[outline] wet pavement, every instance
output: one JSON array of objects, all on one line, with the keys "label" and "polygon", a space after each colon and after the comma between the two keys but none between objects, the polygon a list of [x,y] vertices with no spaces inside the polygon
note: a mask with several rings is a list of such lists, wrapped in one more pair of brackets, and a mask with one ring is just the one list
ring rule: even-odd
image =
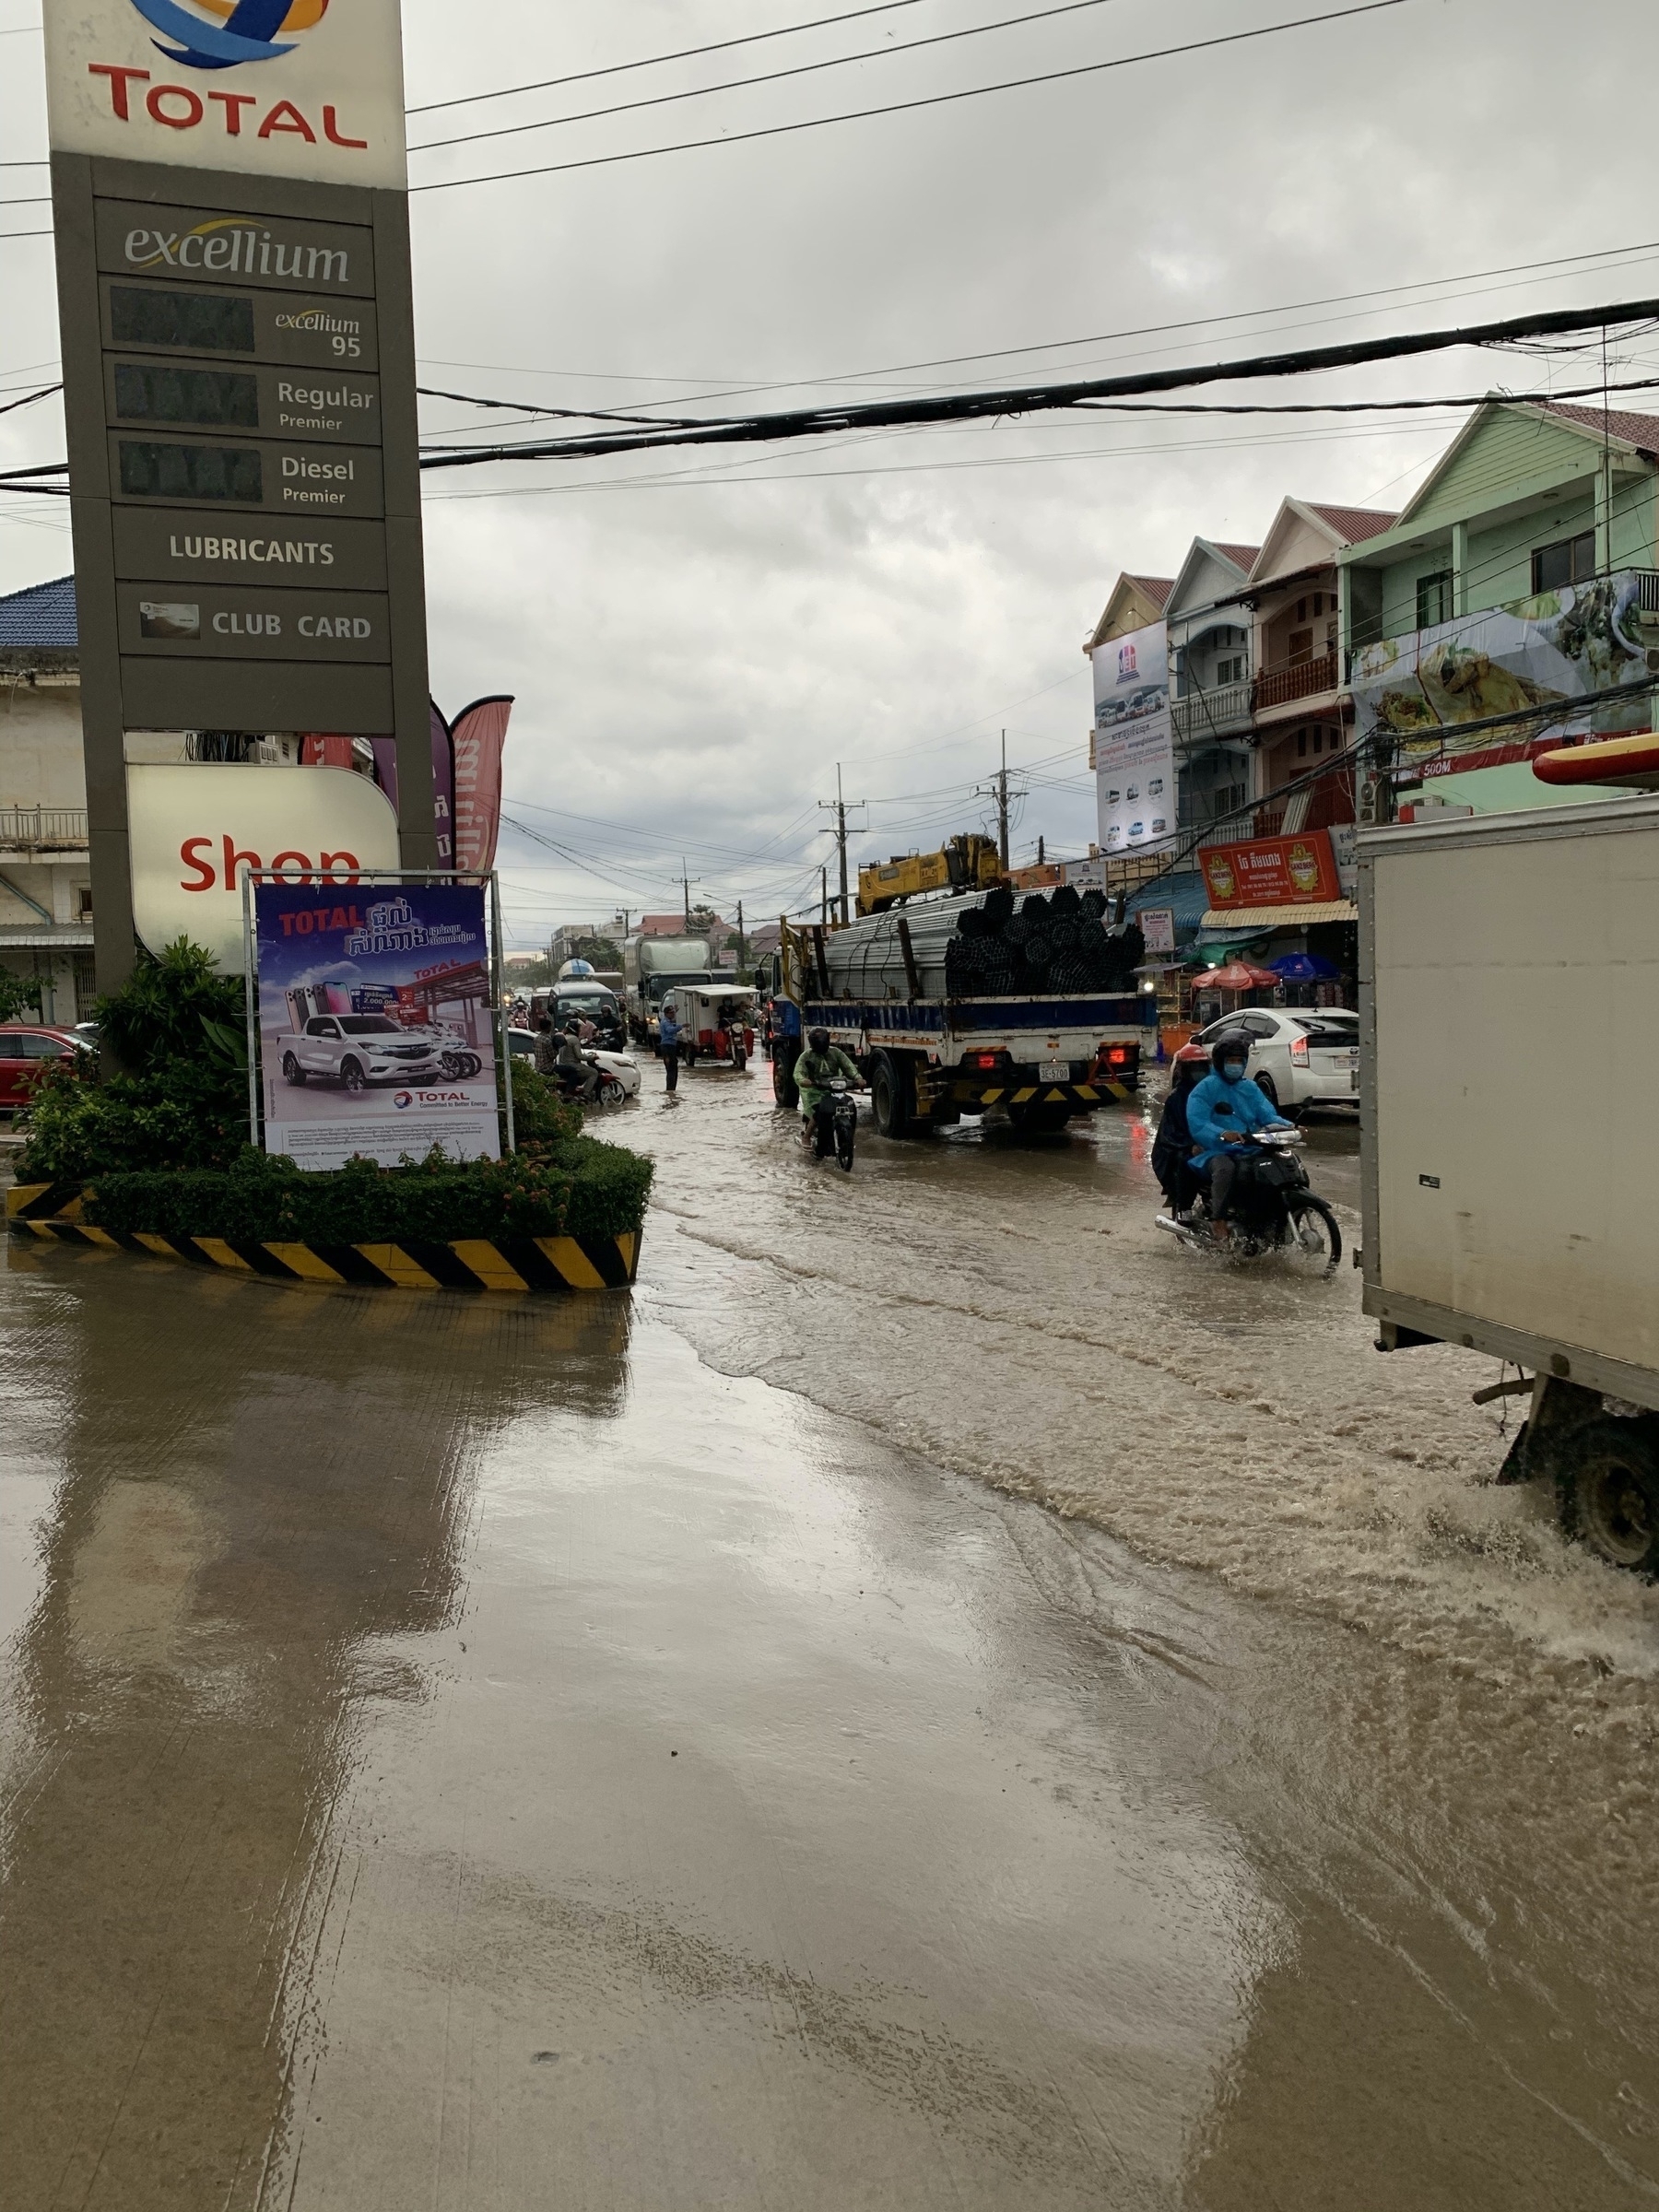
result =
[{"label": "wet pavement", "polygon": [[[1129,1112],[1046,1145],[976,1134],[924,1147],[864,1142],[852,1177],[802,1163],[756,1080],[691,1072],[673,1109],[648,1093],[604,1129],[657,1152],[661,1177],[638,1299],[521,1300],[288,1288],[89,1251],[13,1249],[0,1283],[6,1445],[0,1485],[0,2204],[8,2212],[727,2207],[1606,2207],[1659,2204],[1650,1601],[1561,1548],[1535,1509],[1473,1480],[1502,1445],[1456,1398],[1453,1354],[1409,1371],[1370,1355],[1349,1282],[1311,1288],[1202,1269],[1150,1230],[1145,1121]],[[1451,1436],[1436,1465],[1387,1457],[1442,1402]],[[1333,1132],[1314,1177],[1341,1205],[1353,1139]]]}]

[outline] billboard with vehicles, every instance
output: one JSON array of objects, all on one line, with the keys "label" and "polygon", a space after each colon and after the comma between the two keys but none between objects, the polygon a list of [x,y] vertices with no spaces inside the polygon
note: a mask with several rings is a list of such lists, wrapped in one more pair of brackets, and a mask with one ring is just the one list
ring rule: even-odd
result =
[{"label": "billboard with vehicles", "polygon": [[1165,628],[1160,622],[1096,646],[1092,655],[1095,705],[1093,752],[1096,774],[1100,850],[1106,857],[1166,842],[1174,831],[1176,786],[1169,695]]},{"label": "billboard with vehicles", "polygon": [[439,1147],[455,1159],[500,1156],[489,953],[482,884],[320,885],[261,882],[253,886],[260,1069],[265,1148],[313,1170],[335,1169],[356,1155],[391,1165]]}]

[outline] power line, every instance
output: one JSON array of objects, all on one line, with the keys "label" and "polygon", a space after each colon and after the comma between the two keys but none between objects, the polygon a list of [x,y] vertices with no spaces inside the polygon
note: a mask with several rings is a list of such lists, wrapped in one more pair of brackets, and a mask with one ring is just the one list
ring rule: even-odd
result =
[{"label": "power line", "polygon": [[677,144],[474,177],[434,181],[410,187],[411,193],[441,191],[487,182],[605,166],[717,146],[728,146],[859,120],[919,110],[1249,41],[1361,16],[1408,4],[1408,0],[1360,0],[1362,4],[1311,17],[1011,80],[822,117]]},{"label": "power line", "polygon": [[413,115],[582,82],[794,35],[915,5],[918,0],[883,0],[883,4],[778,29],[556,77],[406,108],[406,114]]},{"label": "power line", "polygon": [[[701,402],[771,390],[885,380],[922,371],[1100,345],[1116,345],[1128,338],[1161,335],[1372,300],[1384,300],[1406,292],[1484,283],[1487,279],[1552,270],[1583,273],[1578,265],[1659,253],[1659,239],[1608,249],[1423,279],[1386,287],[1112,332],[824,375],[771,379],[735,384],[730,376],[684,374],[667,377],[614,371],[553,370],[427,359],[436,365],[457,366],[504,374],[548,376],[605,382],[690,384],[724,383],[727,388],[686,394]],[[497,401],[497,406],[532,405]]]},{"label": "power line", "polygon": [[502,126],[410,147],[409,152],[416,153],[572,124],[787,79],[877,58],[884,58],[1113,4],[1115,0],[1061,0],[1061,4],[1021,16],[959,29],[899,43],[824,59],[718,84],[686,88],[570,115]]},{"label": "power line", "polygon": [[1659,313],[1659,300],[1648,300],[1585,309],[1558,310],[1446,330],[1406,334],[1214,363],[1137,371],[1125,375],[976,393],[860,403],[841,408],[823,406],[712,421],[694,429],[672,429],[656,437],[603,434],[424,457],[422,467],[469,465],[487,460],[582,457],[688,444],[760,442],[856,429],[965,421],[1074,407],[1085,401],[1126,398],[1217,382],[1258,381],[1421,355],[1465,346],[1486,346],[1517,337],[1649,321]]}]

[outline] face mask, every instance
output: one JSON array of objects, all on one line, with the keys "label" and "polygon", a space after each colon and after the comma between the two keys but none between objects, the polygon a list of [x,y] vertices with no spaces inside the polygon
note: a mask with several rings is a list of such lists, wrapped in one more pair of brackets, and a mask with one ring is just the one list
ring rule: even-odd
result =
[{"label": "face mask", "polygon": [[1225,1080],[1230,1083],[1236,1083],[1243,1078],[1245,1071],[1243,1064],[1230,1061],[1223,1064],[1221,1072]]}]

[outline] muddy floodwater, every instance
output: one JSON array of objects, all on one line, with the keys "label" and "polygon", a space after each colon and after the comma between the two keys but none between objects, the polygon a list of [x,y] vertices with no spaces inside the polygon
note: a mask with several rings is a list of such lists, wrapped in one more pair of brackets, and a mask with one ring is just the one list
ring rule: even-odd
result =
[{"label": "muddy floodwater", "polygon": [[[862,1139],[853,1174],[804,1163],[759,1071],[684,1073],[675,1106],[648,1065],[644,1099],[599,1125],[660,1162],[639,1296],[550,1300],[280,1288],[111,1253],[12,1247],[0,1277],[0,2103],[5,2212],[475,2212],[1090,2207],[1488,2212],[1659,2206],[1659,1888],[1654,1815],[1659,1597],[1566,1548],[1531,1493],[1488,1487],[1507,1440],[1468,1395],[1494,1369],[1451,1351],[1376,1356],[1350,1271],[1324,1285],[1202,1264],[1155,1231],[1145,1113],[1120,1109],[1065,1138],[1028,1142],[974,1129],[916,1147]],[[1352,1207],[1353,1135],[1333,1128],[1310,1144],[1315,1184]]]}]

